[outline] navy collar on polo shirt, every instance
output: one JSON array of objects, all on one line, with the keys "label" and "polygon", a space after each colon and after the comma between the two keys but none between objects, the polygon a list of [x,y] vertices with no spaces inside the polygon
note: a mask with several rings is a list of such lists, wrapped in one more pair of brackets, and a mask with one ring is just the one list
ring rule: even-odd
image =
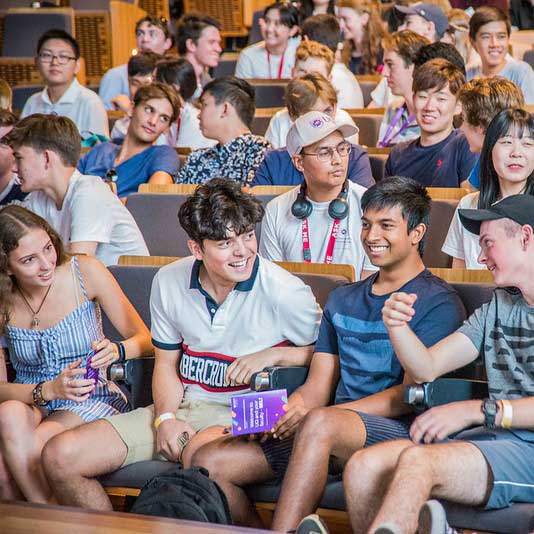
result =
[{"label": "navy collar on polo shirt", "polygon": [[[205,297],[207,308],[212,320],[219,307],[217,303],[209,293],[207,293],[200,283],[199,275],[200,267],[202,264],[202,260],[195,260],[195,261],[192,267],[190,283],[190,289],[197,289]],[[259,267],[259,257],[257,254],[256,257],[251,275],[249,279],[239,282],[235,285],[234,290],[245,292],[249,291],[253,288],[255,280],[256,279]]]}]

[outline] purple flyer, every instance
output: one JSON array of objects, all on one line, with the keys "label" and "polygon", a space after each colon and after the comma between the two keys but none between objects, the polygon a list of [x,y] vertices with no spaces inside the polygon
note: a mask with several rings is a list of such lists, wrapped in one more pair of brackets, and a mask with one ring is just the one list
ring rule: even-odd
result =
[{"label": "purple flyer", "polygon": [[232,416],[232,435],[240,435],[270,431],[277,420],[281,418],[288,410],[288,404],[287,391],[284,389],[259,392],[253,392],[245,394],[233,396],[231,400]]}]

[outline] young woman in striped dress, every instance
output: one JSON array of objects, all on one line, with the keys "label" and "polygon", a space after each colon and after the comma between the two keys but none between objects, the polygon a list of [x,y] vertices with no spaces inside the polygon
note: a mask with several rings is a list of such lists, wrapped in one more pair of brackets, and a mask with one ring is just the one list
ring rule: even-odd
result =
[{"label": "young woman in striped dress", "polygon": [[[44,219],[19,206],[9,206],[0,211],[0,333],[5,335],[11,363],[16,374],[15,382],[0,381],[0,499],[25,499],[35,502],[54,502],[41,466],[41,452],[44,445],[51,437],[65,430],[102,417],[128,411],[127,401],[115,384],[106,381],[106,367],[121,357],[135,358],[150,352],[152,348],[148,329],[121,290],[111,273],[97,260],[91,257],[66,256],[59,236]],[[116,343],[104,338],[101,324],[100,305],[123,338],[123,343]],[[95,351],[88,366],[96,371],[94,378],[87,378],[87,361],[91,351]],[[4,360],[0,360],[0,377],[6,377]]]}]

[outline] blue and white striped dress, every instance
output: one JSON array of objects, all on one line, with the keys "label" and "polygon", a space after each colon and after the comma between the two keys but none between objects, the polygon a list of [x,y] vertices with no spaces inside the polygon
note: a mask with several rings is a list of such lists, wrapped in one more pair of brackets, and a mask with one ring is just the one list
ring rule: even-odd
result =
[{"label": "blue and white striped dress", "polygon": [[[99,309],[96,303],[89,300],[79,268],[77,258],[73,257],[71,263],[76,299],[78,307],[52,327],[44,330],[24,329],[7,325],[7,342],[11,361],[16,372],[16,382],[33,384],[54,379],[71,363],[82,357],[81,367],[85,368],[87,355],[91,350],[91,342],[104,339]],[[60,399],[50,401],[47,406],[48,414],[60,410],[67,410],[80,416],[86,423],[101,418],[129,411],[127,402],[120,390],[114,383],[108,382],[101,376],[94,391],[86,401],[79,403],[70,400]],[[76,277],[76,273],[85,301],[79,304]]]}]

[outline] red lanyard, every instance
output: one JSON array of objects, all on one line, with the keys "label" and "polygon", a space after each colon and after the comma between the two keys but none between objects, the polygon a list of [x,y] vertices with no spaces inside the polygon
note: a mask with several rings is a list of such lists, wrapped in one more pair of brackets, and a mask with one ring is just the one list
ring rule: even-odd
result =
[{"label": "red lanyard", "polygon": [[[281,58],[279,66],[277,79],[281,79],[282,78],[282,74],[284,63],[285,53],[286,49],[284,51]],[[267,49],[266,54],[267,52],[267,58],[269,71],[269,75],[270,79],[273,79],[271,72],[271,55],[269,51]]]},{"label": "red lanyard", "polygon": [[[339,229],[340,224],[340,220],[336,219],[333,223],[327,248],[324,260],[324,263],[329,264],[333,263],[333,255],[335,244]],[[302,231],[303,253],[303,258],[306,263],[311,263],[311,253],[309,235],[308,219],[306,217],[302,222]]]}]

